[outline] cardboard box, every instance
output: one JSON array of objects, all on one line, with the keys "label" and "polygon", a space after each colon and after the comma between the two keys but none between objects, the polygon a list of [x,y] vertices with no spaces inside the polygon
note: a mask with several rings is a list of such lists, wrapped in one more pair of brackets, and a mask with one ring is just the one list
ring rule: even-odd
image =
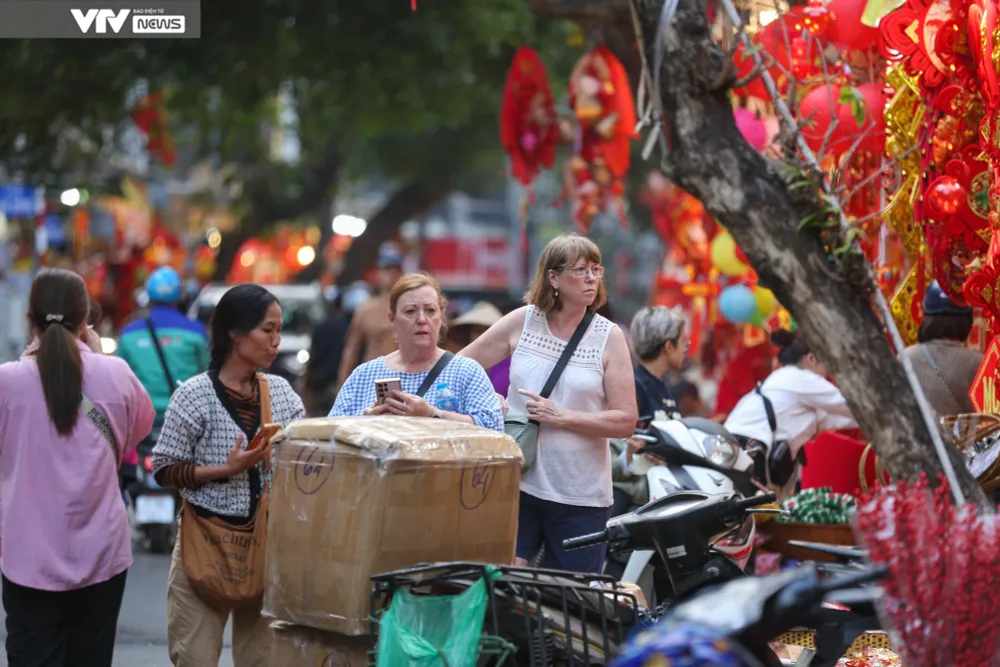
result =
[{"label": "cardboard box", "polygon": [[366,667],[369,663],[368,649],[369,645],[369,637],[350,637],[281,622],[270,624],[274,639],[270,664],[282,667]]},{"label": "cardboard box", "polygon": [[356,417],[304,420],[291,424],[275,448],[274,478],[269,514],[264,614],[280,620],[353,636],[367,633],[371,599],[370,576],[420,563],[462,561],[512,564],[515,552],[521,457],[516,443],[505,434],[451,421],[392,417]]}]

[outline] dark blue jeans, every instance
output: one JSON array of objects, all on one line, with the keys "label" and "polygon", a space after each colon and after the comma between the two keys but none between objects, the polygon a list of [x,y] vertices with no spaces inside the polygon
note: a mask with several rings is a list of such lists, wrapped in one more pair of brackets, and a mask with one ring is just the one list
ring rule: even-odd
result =
[{"label": "dark blue jeans", "polygon": [[539,567],[585,573],[599,573],[603,571],[605,555],[605,544],[568,551],[563,548],[562,540],[604,530],[609,517],[609,508],[586,507],[563,504],[545,500],[521,492],[517,541],[517,557],[531,561],[544,545],[544,554]]}]

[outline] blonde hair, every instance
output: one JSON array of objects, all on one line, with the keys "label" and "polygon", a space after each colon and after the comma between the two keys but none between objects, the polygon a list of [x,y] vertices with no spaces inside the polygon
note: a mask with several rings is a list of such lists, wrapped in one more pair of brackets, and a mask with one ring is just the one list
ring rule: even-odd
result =
[{"label": "blonde hair", "polygon": [[442,320],[440,338],[443,338],[447,331],[447,312],[448,300],[442,293],[439,283],[430,275],[424,272],[405,274],[394,284],[389,293],[389,312],[395,317],[398,302],[402,295],[408,292],[425,287],[432,287],[438,295],[438,301],[442,316]]},{"label": "blonde hair", "polygon": [[[581,259],[597,264],[601,264],[602,256],[600,249],[588,238],[575,234],[565,234],[556,237],[545,246],[538,261],[534,275],[523,300],[526,304],[535,306],[539,311],[546,313],[556,309],[558,304],[555,292],[548,278],[549,271],[557,271],[570,268]],[[588,312],[595,312],[605,304],[607,299],[606,289],[603,277],[598,282],[597,291],[594,301],[588,308]]]}]

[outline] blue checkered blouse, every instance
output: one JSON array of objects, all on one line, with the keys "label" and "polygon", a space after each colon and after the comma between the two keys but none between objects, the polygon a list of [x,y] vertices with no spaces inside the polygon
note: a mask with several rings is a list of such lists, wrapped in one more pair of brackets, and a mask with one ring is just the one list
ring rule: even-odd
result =
[{"label": "blue checkered blouse", "polygon": [[[436,405],[437,386],[445,383],[457,400],[458,408],[455,412],[471,416],[477,426],[500,431],[504,431],[504,423],[499,399],[483,367],[477,361],[456,355],[440,374],[432,387],[424,397],[430,404]],[[429,371],[410,373],[389,369],[381,357],[363,364],[355,369],[341,388],[329,416],[334,417],[360,415],[376,401],[375,380],[400,377],[402,391],[415,395]]]}]

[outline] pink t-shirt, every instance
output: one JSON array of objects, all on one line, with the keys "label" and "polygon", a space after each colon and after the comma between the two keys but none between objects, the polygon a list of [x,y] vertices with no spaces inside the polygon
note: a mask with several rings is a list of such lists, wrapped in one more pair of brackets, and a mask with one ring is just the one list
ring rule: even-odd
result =
[{"label": "pink t-shirt", "polygon": [[151,431],[155,413],[148,395],[126,363],[119,358],[97,354],[79,342],[83,361],[83,392],[109,421],[118,445],[118,455],[90,419],[81,413],[70,437],[59,436],[49,416],[36,363],[32,358],[0,365],[0,569],[9,580],[22,586],[51,591],[72,590],[103,582],[126,570],[132,563],[131,534],[118,482],[118,461]]}]

